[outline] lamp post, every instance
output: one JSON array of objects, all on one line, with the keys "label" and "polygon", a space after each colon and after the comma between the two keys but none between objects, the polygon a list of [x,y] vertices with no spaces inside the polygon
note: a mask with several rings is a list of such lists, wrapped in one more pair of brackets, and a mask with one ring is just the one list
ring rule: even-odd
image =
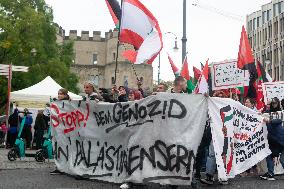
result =
[{"label": "lamp post", "polygon": [[[174,35],[175,37],[175,43],[173,49],[175,52],[178,51],[179,47],[178,49],[177,38],[176,34],[175,34],[171,32],[166,32],[165,35],[168,34]],[[158,63],[159,61],[158,68],[158,84],[160,84],[160,73],[161,63],[160,65],[161,61],[160,52],[159,55],[158,60],[159,58]]]},{"label": "lamp post", "polygon": [[186,30],[186,23],[187,17],[186,4],[186,0],[183,0],[183,30],[182,45],[182,62],[183,62],[186,56],[187,49],[186,48],[187,41]]}]

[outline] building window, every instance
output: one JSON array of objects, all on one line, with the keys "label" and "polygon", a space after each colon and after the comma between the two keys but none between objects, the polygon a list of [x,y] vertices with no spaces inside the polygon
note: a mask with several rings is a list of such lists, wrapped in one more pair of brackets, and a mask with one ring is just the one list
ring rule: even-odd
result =
[{"label": "building window", "polygon": [[97,61],[97,57],[98,55],[97,54],[93,54],[93,64],[97,64],[98,62]]},{"label": "building window", "polygon": [[91,75],[89,80],[93,81],[94,84],[97,88],[99,85],[99,76],[97,75]]},{"label": "building window", "polygon": [[261,26],[260,25],[260,19],[262,18],[258,17],[257,18],[257,27]]},{"label": "building window", "polygon": [[124,76],[124,86],[127,87],[128,87],[128,76]]},{"label": "building window", "polygon": [[115,78],[113,77],[111,77],[111,84],[114,85],[115,83]]},{"label": "building window", "polygon": [[267,20],[268,22],[271,18],[271,10],[267,10]]},{"label": "building window", "polygon": [[278,3],[274,4],[273,5],[273,13],[275,17],[276,15],[277,17],[278,13],[277,7]]},{"label": "building window", "polygon": [[116,58],[116,53],[113,53],[113,59],[115,62]]},{"label": "building window", "polygon": [[263,24],[265,23],[267,19],[265,18],[267,18],[267,14],[265,10],[262,14],[262,18]]}]

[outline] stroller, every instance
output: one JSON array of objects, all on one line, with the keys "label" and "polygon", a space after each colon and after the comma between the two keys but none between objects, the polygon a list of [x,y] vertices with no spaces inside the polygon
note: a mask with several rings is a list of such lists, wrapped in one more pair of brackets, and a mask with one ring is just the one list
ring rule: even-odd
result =
[{"label": "stroller", "polygon": [[[29,154],[25,154],[25,143],[23,139],[22,137],[21,139],[21,135],[23,131],[24,126],[26,119],[26,117],[29,112],[24,112],[24,118],[22,120],[18,134],[17,138],[15,142],[15,147],[12,148],[8,153],[8,158],[10,161],[14,161],[18,158],[22,158],[26,156],[29,157],[31,156]],[[32,155],[31,157],[33,157]]]},{"label": "stroller", "polygon": [[46,158],[47,159],[53,159],[52,141],[51,138],[51,130],[50,126],[49,126],[47,134],[44,137],[44,139],[43,148],[37,151],[35,156],[35,160],[38,162],[44,162]]}]

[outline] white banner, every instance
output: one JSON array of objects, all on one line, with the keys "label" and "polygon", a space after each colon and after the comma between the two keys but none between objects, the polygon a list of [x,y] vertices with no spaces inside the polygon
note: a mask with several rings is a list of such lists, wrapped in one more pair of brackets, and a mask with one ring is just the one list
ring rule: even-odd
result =
[{"label": "white banner", "polygon": [[267,82],[262,84],[265,103],[267,104],[268,101],[275,97],[276,97],[281,101],[283,98],[284,100],[284,82]]},{"label": "white banner", "polygon": [[117,183],[126,182],[142,183],[151,182],[157,182],[162,184],[189,185],[191,181],[194,161],[197,150],[202,137],[207,116],[207,99],[202,95],[175,94],[165,93],[149,97],[139,101],[132,102],[111,104],[107,103],[97,103],[86,104],[85,102],[65,101],[60,101],[56,102],[51,105],[51,111],[53,143],[55,151],[55,162],[59,170],[74,175],[79,175],[105,181]]},{"label": "white banner", "polygon": [[269,149],[267,138],[267,130],[266,125],[263,121],[263,117],[259,115],[254,111],[231,99],[217,98],[210,98],[208,103],[209,107],[209,114],[212,120],[212,138],[214,146],[214,150],[216,155],[216,160],[219,178],[222,179],[232,178],[250,168],[272,153]]},{"label": "white banner", "polygon": [[232,60],[228,61],[220,62],[216,63],[213,63],[211,67],[212,79],[212,89],[215,90],[225,89],[238,87],[247,86],[249,85],[249,72],[247,71],[241,70],[237,68],[237,61],[235,60]]}]

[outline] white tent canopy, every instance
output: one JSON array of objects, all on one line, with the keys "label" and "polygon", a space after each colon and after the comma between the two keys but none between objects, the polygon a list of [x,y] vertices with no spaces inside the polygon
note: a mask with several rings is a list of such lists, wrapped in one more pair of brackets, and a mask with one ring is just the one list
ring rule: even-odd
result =
[{"label": "white tent canopy", "polygon": [[[38,83],[34,85],[24,89],[17,91],[12,92],[11,95],[11,101],[32,101],[49,102],[51,97],[52,98],[57,98],[58,96],[58,92],[62,87],[57,83],[49,76],[45,78],[45,79]],[[69,92],[68,93],[69,95],[72,100],[80,100],[83,98],[82,97],[73,93]]]}]

